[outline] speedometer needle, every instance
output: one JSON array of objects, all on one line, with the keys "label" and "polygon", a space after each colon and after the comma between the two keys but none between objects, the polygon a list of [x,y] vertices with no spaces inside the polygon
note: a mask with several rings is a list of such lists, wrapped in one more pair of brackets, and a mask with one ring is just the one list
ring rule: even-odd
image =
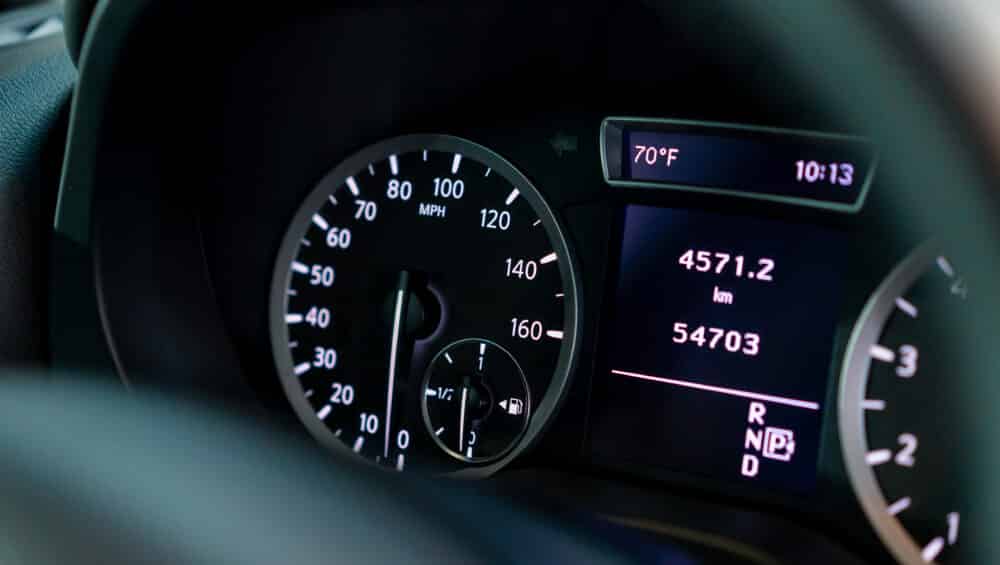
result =
[{"label": "speedometer needle", "polygon": [[465,419],[468,391],[468,387],[463,385],[462,392],[460,409],[459,432],[459,453],[463,453],[464,443],[464,435]]},{"label": "speedometer needle", "polygon": [[404,325],[404,307],[407,301],[409,276],[408,271],[401,271],[399,277],[395,299],[390,349],[385,424],[384,451],[384,458],[388,461],[391,432],[391,421],[394,393],[394,385],[396,378],[399,352],[400,338]]}]

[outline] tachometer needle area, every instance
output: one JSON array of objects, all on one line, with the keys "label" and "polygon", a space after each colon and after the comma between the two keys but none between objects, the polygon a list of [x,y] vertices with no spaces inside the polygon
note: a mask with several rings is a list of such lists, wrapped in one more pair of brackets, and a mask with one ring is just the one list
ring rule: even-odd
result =
[{"label": "tachometer needle area", "polygon": [[400,338],[405,324],[405,306],[408,301],[409,293],[408,289],[409,283],[409,275],[408,271],[401,271],[399,277],[394,304],[393,323],[391,337],[388,376],[383,457],[388,461],[391,432],[391,422],[394,394],[394,385],[396,380],[399,363]]}]

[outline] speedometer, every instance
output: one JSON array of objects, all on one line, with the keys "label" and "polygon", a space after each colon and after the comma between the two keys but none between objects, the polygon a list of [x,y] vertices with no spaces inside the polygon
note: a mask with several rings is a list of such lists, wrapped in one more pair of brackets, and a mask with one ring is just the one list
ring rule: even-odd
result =
[{"label": "speedometer", "polygon": [[[309,430],[324,444],[400,470],[411,465],[444,472],[470,466],[489,472],[518,454],[541,430],[563,396],[575,357],[579,318],[578,291],[572,254],[552,210],[525,176],[491,150],[454,136],[421,135],[395,138],[360,151],[324,177],[298,210],[282,242],[272,283],[271,330],[276,365],[292,407]],[[435,418],[424,417],[429,405]]]}]

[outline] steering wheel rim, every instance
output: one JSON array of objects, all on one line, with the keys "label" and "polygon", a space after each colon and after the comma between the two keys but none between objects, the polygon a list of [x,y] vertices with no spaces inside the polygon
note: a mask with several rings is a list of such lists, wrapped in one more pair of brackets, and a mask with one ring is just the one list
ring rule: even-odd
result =
[{"label": "steering wheel rim", "polygon": [[618,563],[612,552],[598,543],[479,494],[458,481],[445,485],[372,468],[320,450],[302,439],[259,428],[246,414],[228,413],[156,395],[130,393],[117,387],[81,383],[78,378],[53,382],[7,381],[0,396],[0,470],[5,480],[0,482],[0,529],[7,537],[3,546],[10,562],[37,563],[330,563],[516,563],[527,558],[548,562]]}]

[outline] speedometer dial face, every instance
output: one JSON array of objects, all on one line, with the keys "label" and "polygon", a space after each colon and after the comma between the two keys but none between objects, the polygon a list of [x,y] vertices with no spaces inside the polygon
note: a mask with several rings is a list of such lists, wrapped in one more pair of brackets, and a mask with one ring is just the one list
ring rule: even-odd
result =
[{"label": "speedometer dial face", "polygon": [[969,459],[961,440],[963,405],[956,382],[962,380],[947,336],[940,334],[948,317],[961,319],[970,299],[965,281],[956,265],[927,246],[902,263],[873,295],[854,331],[843,376],[840,400],[840,428],[850,477],[863,508],[882,539],[900,563],[980,563],[970,556],[971,545],[961,543],[976,520],[970,520],[968,498],[961,474]]},{"label": "speedometer dial face", "polygon": [[[379,143],[352,156],[326,176],[301,206],[285,236],[277,262],[271,301],[272,340],[277,368],[292,406],[308,429],[326,445],[351,451],[378,464],[402,470],[414,466],[442,472],[476,465],[478,472],[490,472],[515,456],[537,435],[562,398],[576,350],[578,309],[576,281],[570,249],[550,208],[526,178],[497,154],[468,141],[448,136],[408,136]],[[448,359],[447,346],[471,338],[487,340],[510,355],[509,366],[523,368],[523,375],[505,374],[498,355],[493,380],[510,380],[532,391],[534,408],[522,434],[495,441],[517,441],[501,460],[450,457],[421,414],[422,397],[440,392],[423,382],[433,359]],[[483,415],[504,413],[499,406],[478,408]],[[482,432],[503,427],[483,421]],[[490,402],[510,402],[505,398],[488,396]]]}]

